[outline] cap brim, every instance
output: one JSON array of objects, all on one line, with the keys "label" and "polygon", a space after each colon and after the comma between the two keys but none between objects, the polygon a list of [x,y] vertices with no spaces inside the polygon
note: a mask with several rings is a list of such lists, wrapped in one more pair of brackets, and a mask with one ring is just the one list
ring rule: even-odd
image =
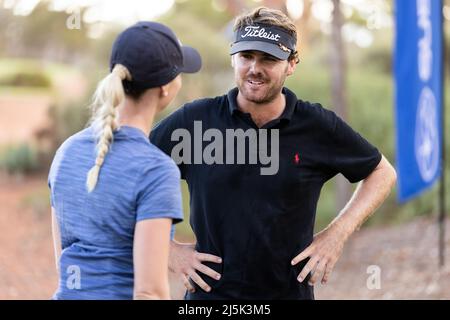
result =
[{"label": "cap brim", "polygon": [[201,57],[197,50],[191,47],[187,46],[182,46],[181,49],[182,49],[183,57],[183,67],[180,72],[187,73],[195,73],[199,71],[201,69],[202,63]]},{"label": "cap brim", "polygon": [[287,60],[290,55],[290,52],[284,51],[278,46],[272,43],[265,42],[261,41],[241,41],[233,44],[230,50],[230,55],[236,54],[236,53],[244,51],[261,51],[271,55],[281,60]]}]

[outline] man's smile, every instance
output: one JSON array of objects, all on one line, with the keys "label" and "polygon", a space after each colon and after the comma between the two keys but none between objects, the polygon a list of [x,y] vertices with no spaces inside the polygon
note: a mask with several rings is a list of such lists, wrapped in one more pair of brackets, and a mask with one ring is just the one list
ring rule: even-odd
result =
[{"label": "man's smile", "polygon": [[253,89],[258,89],[262,87],[262,86],[266,84],[266,82],[261,80],[257,80],[249,79],[246,81],[250,88]]}]

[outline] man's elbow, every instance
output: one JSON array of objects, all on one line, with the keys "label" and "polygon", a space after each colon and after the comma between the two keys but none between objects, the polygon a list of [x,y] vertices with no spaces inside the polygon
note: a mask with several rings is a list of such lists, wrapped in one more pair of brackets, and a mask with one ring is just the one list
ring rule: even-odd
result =
[{"label": "man's elbow", "polygon": [[397,181],[397,173],[395,169],[387,159],[383,156],[382,160],[379,165],[377,169],[380,169],[381,176],[385,182],[385,183],[389,188],[389,190],[393,190],[392,189],[395,185]]},{"label": "man's elbow", "polygon": [[384,180],[384,184],[390,193],[395,186],[397,181],[397,173],[393,166],[389,164],[388,164],[380,171],[382,179],[383,182]]},{"label": "man's elbow", "polygon": [[394,187],[397,181],[397,174],[396,170],[392,167],[392,169],[391,173],[392,177],[391,179],[392,181],[391,188]]}]

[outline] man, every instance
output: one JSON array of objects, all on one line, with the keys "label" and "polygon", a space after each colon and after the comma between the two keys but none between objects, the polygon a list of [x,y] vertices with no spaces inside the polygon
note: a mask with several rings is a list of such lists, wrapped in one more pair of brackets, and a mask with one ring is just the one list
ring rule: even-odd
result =
[{"label": "man", "polygon": [[[396,180],[395,171],[381,153],[334,114],[318,105],[298,100],[294,93],[283,87],[286,77],[294,73],[297,62],[295,26],[282,12],[265,8],[260,8],[238,18],[235,25],[235,40],[230,51],[237,87],[224,96],[199,100],[186,104],[160,123],[151,134],[151,141],[175,159],[189,187],[191,212],[190,222],[197,240],[195,244],[172,243],[170,268],[174,271],[183,274],[188,299],[314,299],[313,286],[319,280],[326,283],[347,239],[386,198]],[[342,173],[351,183],[361,181],[349,203],[323,231],[313,236],[316,207],[322,185],[338,173]]]}]

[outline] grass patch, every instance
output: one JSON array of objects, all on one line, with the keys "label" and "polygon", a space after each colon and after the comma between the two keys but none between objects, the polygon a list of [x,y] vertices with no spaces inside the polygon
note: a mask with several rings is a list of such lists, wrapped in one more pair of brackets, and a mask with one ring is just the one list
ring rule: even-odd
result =
[{"label": "grass patch", "polygon": [[52,88],[58,78],[72,78],[78,75],[79,71],[71,66],[39,60],[31,59],[7,58],[2,58],[0,61],[0,94],[24,95],[33,94],[47,94],[52,91]]}]

